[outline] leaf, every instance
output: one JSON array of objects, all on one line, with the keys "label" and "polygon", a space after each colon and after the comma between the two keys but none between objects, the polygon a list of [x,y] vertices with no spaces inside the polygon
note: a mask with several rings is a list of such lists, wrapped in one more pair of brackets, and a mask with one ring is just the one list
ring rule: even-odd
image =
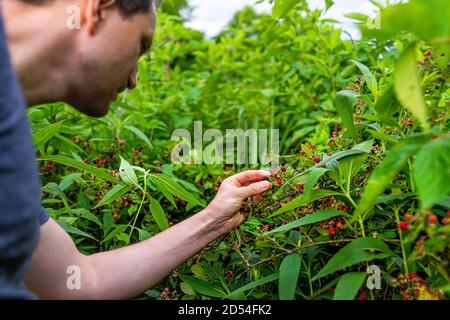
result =
[{"label": "leaf", "polygon": [[295,252],[286,256],[281,263],[280,267],[279,276],[279,300],[293,300],[294,298],[301,266],[301,255],[297,252]]},{"label": "leaf", "polygon": [[419,74],[416,62],[415,50],[415,44],[412,44],[402,53],[393,74],[395,81],[395,91],[399,102],[411,112],[419,121],[424,129],[427,130],[429,126],[427,122],[427,108],[421,89],[419,79]]},{"label": "leaf", "polygon": [[360,288],[366,277],[366,273],[362,272],[350,272],[343,275],[340,279],[337,285],[334,293],[333,300],[353,300],[356,296]]},{"label": "leaf", "polygon": [[68,233],[77,235],[94,240],[98,242],[98,240],[96,239],[91,235],[85,232],[80,230],[77,228],[72,226],[61,220],[57,220],[58,224]]},{"label": "leaf", "polygon": [[150,200],[150,210],[152,214],[152,215],[156,222],[160,230],[163,231],[169,228],[169,224],[165,213],[163,209],[158,201],[152,198]]},{"label": "leaf", "polygon": [[183,293],[189,295],[195,295],[195,291],[194,290],[189,284],[185,282],[181,282],[180,284],[180,288]]},{"label": "leaf", "polygon": [[95,209],[102,206],[110,203],[114,201],[122,196],[131,190],[131,186],[128,185],[124,183],[120,183],[115,186],[106,194],[103,197],[100,201],[94,208]]},{"label": "leaf", "polygon": [[131,166],[124,158],[120,157],[121,161],[119,172],[121,178],[123,182],[129,185],[138,185],[138,180],[133,168]]},{"label": "leaf", "polygon": [[308,198],[309,197],[312,191],[314,186],[323,174],[327,172],[329,170],[328,169],[318,167],[320,168],[313,168],[309,174],[308,178],[305,183],[303,197]]},{"label": "leaf", "polygon": [[378,196],[382,194],[386,188],[392,181],[396,174],[401,170],[408,159],[418,151],[419,146],[410,144],[403,144],[401,145],[396,145],[390,153],[376,169],[372,173],[366,185],[364,194],[360,201],[358,206],[355,212],[355,216],[362,216],[374,206]]},{"label": "leaf", "polygon": [[133,126],[125,126],[123,127],[133,132],[134,133],[143,141],[151,148],[152,148],[152,145],[150,141],[146,135],[140,130],[137,128]]},{"label": "leaf", "polygon": [[191,266],[191,270],[194,275],[198,278],[206,281],[209,279],[207,275],[203,269],[201,265],[202,264],[195,264]]},{"label": "leaf", "polygon": [[284,17],[288,12],[290,10],[298,3],[301,1],[299,0],[275,0],[275,2],[272,13],[272,18],[277,19]]},{"label": "leaf", "polygon": [[[361,27],[365,39],[376,38],[382,40],[392,39],[399,33],[404,31],[413,33],[417,37],[428,42],[441,43],[449,43],[450,17],[450,2],[446,0],[411,0],[406,3],[400,3],[389,6],[381,10],[380,19],[382,27],[379,29],[370,29],[365,26]],[[416,18],[421,16],[421,20]]]},{"label": "leaf", "polygon": [[377,100],[378,94],[377,82],[375,77],[368,67],[361,63],[357,61],[353,60],[351,60],[358,68],[363,74],[367,84],[371,92],[375,99],[376,100]]},{"label": "leaf", "polygon": [[191,202],[199,206],[203,206],[201,202],[193,195],[189,192],[184,189],[181,185],[169,177],[165,175],[161,174],[148,174],[148,178],[156,184],[161,185],[172,194],[179,198],[188,202]]},{"label": "leaf", "polygon": [[421,148],[416,157],[414,163],[414,179],[417,187],[417,191],[421,204],[422,209],[430,207],[438,202],[443,198],[450,193],[450,138],[443,138],[433,140]]},{"label": "leaf", "polygon": [[121,233],[127,229],[128,225],[119,225],[106,236],[100,243],[101,244],[105,242],[107,242],[111,240],[117,235]]},{"label": "leaf", "polygon": [[37,159],[39,161],[51,161],[59,163],[85,171],[90,173],[96,176],[101,179],[113,182],[117,182],[117,179],[109,174],[107,170],[99,168],[94,167],[77,160],[63,156],[45,156]]},{"label": "leaf", "polygon": [[50,124],[44,127],[44,128],[33,134],[33,139],[35,147],[38,148],[42,146],[47,142],[59,132],[63,123],[63,121],[60,122],[52,124]]},{"label": "leaf", "polygon": [[88,220],[95,223],[96,224],[100,227],[102,227],[102,223],[100,222],[99,218],[92,213],[90,211],[83,208],[79,208],[71,210],[80,217],[84,219]]},{"label": "leaf", "polygon": [[322,198],[325,197],[337,195],[341,195],[342,196],[343,194],[339,192],[328,190],[313,190],[308,198],[306,198],[302,195],[301,195],[290,202],[284,205],[279,209],[276,211],[271,215],[268,217],[270,218],[283,213],[289,211],[307,204],[314,201]]},{"label": "leaf", "polygon": [[268,232],[268,234],[283,232],[302,226],[316,223],[321,221],[328,220],[334,217],[342,215],[347,215],[345,212],[333,209],[327,210],[322,210],[304,217],[281,226]]},{"label": "leaf", "polygon": [[194,277],[185,275],[180,275],[180,279],[187,283],[188,284],[197,292],[203,295],[212,297],[221,298],[222,298],[226,296],[225,292],[211,285],[207,282],[203,280],[198,279]]},{"label": "leaf", "polygon": [[339,91],[336,96],[336,106],[338,113],[341,118],[342,123],[347,130],[344,136],[349,136],[357,142],[357,133],[354,125],[353,114],[353,107],[355,100],[354,96],[349,95],[347,91]]},{"label": "leaf", "polygon": [[[395,255],[382,240],[369,237],[355,239],[354,240],[338,251],[319,272],[319,273],[314,276],[312,280],[314,281],[340,270],[364,261],[370,261],[376,259],[381,259]],[[371,249],[382,252],[377,254],[371,252]]]},{"label": "leaf", "polygon": [[263,284],[277,280],[279,277],[279,273],[277,272],[263,278],[259,279],[247,284],[242,287],[238,289],[237,289],[226,296],[226,298],[233,300],[240,296],[246,291],[250,290],[259,286]]}]

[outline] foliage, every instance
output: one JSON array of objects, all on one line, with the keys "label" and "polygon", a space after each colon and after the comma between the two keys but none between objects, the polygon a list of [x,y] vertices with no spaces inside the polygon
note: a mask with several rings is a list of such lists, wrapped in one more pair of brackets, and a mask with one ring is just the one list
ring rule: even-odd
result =
[{"label": "foliage", "polygon": [[[271,179],[275,186],[261,203],[246,203],[249,218],[238,228],[220,238],[176,269],[156,287],[146,292],[144,297],[163,299],[355,299],[444,299],[449,291],[449,158],[448,110],[450,95],[446,49],[449,44],[449,28],[444,25],[449,19],[436,19],[433,15],[449,13],[447,1],[411,0],[408,5],[393,5],[381,11],[383,29],[368,30],[362,25],[365,41],[343,40],[343,32],[331,22],[321,18],[322,11],[309,11],[302,1],[275,1],[273,16],[256,14],[250,7],[240,11],[220,35],[208,41],[200,32],[185,28],[177,17],[160,13],[154,49],[140,64],[138,88],[123,95],[105,119],[90,119],[61,104],[34,108],[30,114],[43,179],[44,207],[73,237],[79,249],[88,254],[142,241],[199,211],[213,198],[222,178],[253,166],[171,164],[170,153],[175,143],[169,137],[178,127],[192,131],[193,120],[203,121],[204,126],[224,131],[228,128],[280,128],[281,168]],[[382,290],[369,290],[364,286],[367,266],[375,263],[382,271]],[[412,21],[421,22],[420,33]]]}]

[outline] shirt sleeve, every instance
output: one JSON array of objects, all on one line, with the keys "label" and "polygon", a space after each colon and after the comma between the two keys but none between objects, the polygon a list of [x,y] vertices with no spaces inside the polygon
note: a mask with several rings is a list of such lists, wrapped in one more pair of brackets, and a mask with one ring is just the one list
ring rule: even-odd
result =
[{"label": "shirt sleeve", "polygon": [[40,213],[39,216],[39,221],[41,226],[46,223],[49,219],[49,216],[47,212],[44,208],[41,207]]}]

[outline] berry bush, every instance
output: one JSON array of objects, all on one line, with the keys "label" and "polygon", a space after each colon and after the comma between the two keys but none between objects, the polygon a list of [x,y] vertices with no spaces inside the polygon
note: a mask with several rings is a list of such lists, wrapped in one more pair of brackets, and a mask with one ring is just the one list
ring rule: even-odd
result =
[{"label": "berry bush", "polygon": [[247,220],[232,232],[218,239],[176,269],[157,286],[147,291],[137,299],[405,299],[447,299],[450,291],[449,273],[450,161],[448,56],[450,51],[449,2],[444,0],[411,0],[407,3],[380,7],[381,29],[369,29],[365,23],[369,17],[356,13],[348,14],[360,24],[363,41],[348,39],[335,21],[323,18],[324,10],[310,11],[303,1],[275,1],[272,15],[258,14],[250,7],[238,12],[223,32],[208,40],[202,33],[186,28],[179,17],[160,12],[154,48],[140,63],[138,88],[122,95],[104,119],[90,119],[61,104],[38,107],[29,111],[43,182],[43,204],[49,213],[73,238],[80,251],[86,254],[109,250],[142,241],[199,211],[213,198],[222,180],[235,173],[262,166],[223,164],[177,164],[171,162],[171,152],[176,143],[170,139],[174,129],[184,128],[193,131],[193,122],[202,120],[205,126],[223,131],[229,128],[280,128],[280,165],[270,179],[273,187],[260,202],[247,201],[241,209],[249,214]]}]

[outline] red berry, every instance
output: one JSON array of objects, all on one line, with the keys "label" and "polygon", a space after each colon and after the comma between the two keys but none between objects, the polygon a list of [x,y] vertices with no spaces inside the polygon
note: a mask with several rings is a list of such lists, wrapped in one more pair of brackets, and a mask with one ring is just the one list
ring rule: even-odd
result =
[{"label": "red berry", "polygon": [[411,221],[413,219],[413,215],[408,213],[404,215],[405,220],[407,221]]},{"label": "red berry", "polygon": [[424,56],[429,57],[431,57],[433,55],[433,51],[431,50],[427,50],[424,54]]},{"label": "red berry", "polygon": [[412,123],[412,118],[408,118],[407,121],[408,123]]},{"label": "red berry", "polygon": [[336,227],[339,229],[343,228],[343,225],[341,221],[339,221],[336,223]]},{"label": "red berry", "polygon": [[316,156],[312,159],[317,163],[318,163],[322,160],[317,156]]},{"label": "red berry", "polygon": [[429,215],[427,221],[428,219],[428,223],[433,224],[435,224],[436,223],[438,219],[436,215],[432,214],[433,215]]},{"label": "red berry", "polygon": [[405,221],[400,221],[398,224],[398,228],[399,226],[400,230],[405,231],[407,230],[409,226],[408,223],[404,222]]},{"label": "red berry", "polygon": [[410,272],[409,275],[410,280],[411,279],[415,279],[417,275],[416,274],[415,272]]},{"label": "red berry", "polygon": [[335,232],[336,231],[333,227],[329,227],[328,230],[329,235],[332,236]]},{"label": "red berry", "polygon": [[447,225],[449,223],[449,219],[450,218],[446,217],[442,219],[441,222],[443,225]]},{"label": "red berry", "polygon": [[286,165],[285,167],[284,165],[280,167],[280,170],[283,172],[287,171],[286,170]]},{"label": "red berry", "polygon": [[313,146],[312,144],[310,147],[311,150],[314,150],[315,148],[314,144]]}]

